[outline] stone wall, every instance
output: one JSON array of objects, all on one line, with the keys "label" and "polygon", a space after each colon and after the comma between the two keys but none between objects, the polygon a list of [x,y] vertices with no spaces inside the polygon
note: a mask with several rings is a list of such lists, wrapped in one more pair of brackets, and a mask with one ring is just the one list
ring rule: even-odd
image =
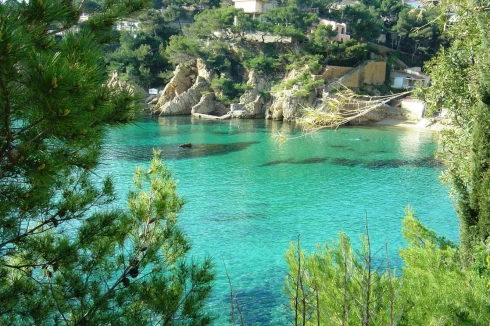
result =
[{"label": "stone wall", "polygon": [[340,82],[345,86],[351,88],[358,88],[360,84],[361,74],[361,69],[363,69],[359,67],[352,71],[351,71],[347,74],[341,78]]},{"label": "stone wall", "polygon": [[327,66],[323,74],[323,78],[326,79],[337,79],[341,77],[350,71],[354,69],[353,67],[330,66]]},{"label": "stone wall", "polygon": [[382,84],[385,82],[386,76],[386,62],[384,61],[376,61],[374,62],[369,62],[364,68],[364,74],[362,82],[364,84]]},{"label": "stone wall", "polygon": [[385,80],[386,76],[386,62],[382,61],[369,61],[365,63],[350,71],[342,77],[339,81],[345,86],[351,88],[357,88],[362,86],[365,84],[373,85],[371,84],[383,84]]}]

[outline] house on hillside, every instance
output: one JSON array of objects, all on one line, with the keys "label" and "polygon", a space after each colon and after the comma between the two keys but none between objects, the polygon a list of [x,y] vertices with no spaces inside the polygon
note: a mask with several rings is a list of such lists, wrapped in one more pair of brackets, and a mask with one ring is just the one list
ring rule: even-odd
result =
[{"label": "house on hillside", "polygon": [[331,5],[329,10],[339,10],[345,8],[345,7],[360,3],[358,0],[341,0],[343,1],[338,1],[338,2]]},{"label": "house on hillside", "polygon": [[430,77],[426,75],[421,73],[421,69],[418,67],[414,67],[412,68],[404,69],[403,71],[399,71],[395,70],[390,73],[390,78],[392,82],[391,87],[399,89],[412,89],[417,86],[428,87],[430,82]]},{"label": "house on hillside", "polygon": [[339,23],[337,22],[324,19],[320,19],[320,24],[323,24],[327,26],[329,25],[331,26],[333,30],[337,32],[337,35],[333,37],[329,37],[330,40],[334,40],[336,41],[343,42],[349,40],[350,40],[350,35],[347,34],[347,25],[344,23]]},{"label": "house on hillside", "polygon": [[274,1],[252,0],[233,0],[235,8],[239,9],[243,9],[245,13],[249,15],[254,19],[259,19],[260,15],[266,12],[270,9],[275,8],[276,5]]},{"label": "house on hillside", "polygon": [[115,29],[119,31],[133,31],[131,32],[138,31],[139,29],[139,21],[136,19],[123,19],[125,20],[121,20],[117,21],[116,26],[115,24]]},{"label": "house on hillside", "polygon": [[88,13],[82,13],[79,18],[79,23],[85,22],[86,21],[90,18],[90,14]]}]

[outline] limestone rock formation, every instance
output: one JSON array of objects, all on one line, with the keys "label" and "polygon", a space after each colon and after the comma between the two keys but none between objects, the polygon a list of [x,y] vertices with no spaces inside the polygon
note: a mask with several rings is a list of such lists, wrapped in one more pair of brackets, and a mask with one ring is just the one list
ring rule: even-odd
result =
[{"label": "limestone rock formation", "polygon": [[229,110],[221,103],[216,101],[213,93],[207,93],[203,95],[198,103],[192,107],[191,113],[206,114],[212,114],[220,116],[226,114]]},{"label": "limestone rock formation", "polygon": [[263,95],[257,95],[255,99],[251,102],[245,104],[244,109],[249,115],[251,117],[263,117],[264,115],[265,108],[264,107],[266,103],[263,98]]},{"label": "limestone rock formation", "polygon": [[192,108],[200,102],[203,92],[209,91],[209,82],[213,75],[212,71],[208,69],[203,60],[199,59],[186,65],[180,65],[176,67],[173,77],[164,89],[157,102],[153,110],[153,114],[168,115],[184,115],[191,114]]},{"label": "limestone rock formation", "polygon": [[298,97],[294,95],[294,90],[287,90],[274,94],[274,98],[272,103],[266,112],[266,119],[292,121],[298,118],[302,117],[302,111],[305,107],[312,106],[315,98],[314,92],[307,98]]},{"label": "limestone rock formation", "polygon": [[209,69],[208,68],[205,62],[200,58],[198,58],[196,62],[196,67],[198,75],[202,77],[208,81],[210,81],[213,79],[214,75],[213,71]]},{"label": "limestone rock formation", "polygon": [[156,108],[161,115],[186,115],[191,114],[192,107],[199,103],[202,96],[202,92],[208,91],[208,82],[203,78],[198,76],[193,86],[188,89],[175,97],[170,101],[165,102],[163,105],[158,105],[162,102],[158,101]]},{"label": "limestone rock formation", "polygon": [[263,91],[268,91],[270,88],[270,82],[263,76],[261,76],[253,70],[250,70],[248,74],[247,84],[249,87],[240,98],[240,108],[232,106],[231,111],[238,111],[243,110],[243,112],[235,112],[234,117],[241,118],[253,118],[264,117],[265,113],[265,107],[268,102],[264,98]]}]

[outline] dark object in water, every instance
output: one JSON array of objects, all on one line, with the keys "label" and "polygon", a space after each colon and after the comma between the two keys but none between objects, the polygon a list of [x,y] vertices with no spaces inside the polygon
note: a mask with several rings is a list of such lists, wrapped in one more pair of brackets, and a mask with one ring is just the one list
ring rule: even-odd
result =
[{"label": "dark object in water", "polygon": [[312,158],[305,159],[298,161],[294,162],[294,164],[310,164],[323,163],[327,161],[329,159],[325,158],[318,157],[314,157]]},{"label": "dark object in water", "polygon": [[192,143],[185,143],[178,146],[181,148],[192,148]]}]

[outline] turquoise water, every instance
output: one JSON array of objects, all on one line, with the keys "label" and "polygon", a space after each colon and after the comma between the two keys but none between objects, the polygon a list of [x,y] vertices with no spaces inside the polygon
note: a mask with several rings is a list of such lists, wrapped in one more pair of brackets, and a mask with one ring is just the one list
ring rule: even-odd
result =
[{"label": "turquoise water", "polygon": [[[436,148],[432,133],[406,129],[361,127],[322,131],[312,136],[279,145],[272,136],[278,132],[291,136],[300,135],[300,130],[290,124],[260,120],[207,121],[185,117],[170,117],[162,119],[145,118],[132,125],[111,129],[107,135],[100,174],[113,174],[122,206],[130,186],[134,167],[147,164],[152,155],[152,148],[156,147],[162,149],[162,155],[178,183],[178,191],[186,201],[179,223],[193,241],[192,255],[196,257],[210,256],[214,258],[217,275],[208,309],[217,319],[215,325],[230,324],[229,288],[222,260],[225,261],[247,325],[285,325],[288,319],[287,302],[282,290],[287,268],[284,257],[290,242],[301,236],[302,246],[308,250],[314,250],[316,244],[336,237],[340,230],[351,236],[355,245],[359,245],[359,236],[365,229],[365,215],[369,216],[369,227],[373,248],[377,249],[388,242],[392,263],[399,268],[401,264],[397,252],[404,244],[401,233],[401,223],[404,207],[411,205],[420,219],[440,234],[458,240],[458,222],[446,188],[437,180],[442,167],[432,159]],[[192,149],[178,148],[179,143],[193,143]]]}]

